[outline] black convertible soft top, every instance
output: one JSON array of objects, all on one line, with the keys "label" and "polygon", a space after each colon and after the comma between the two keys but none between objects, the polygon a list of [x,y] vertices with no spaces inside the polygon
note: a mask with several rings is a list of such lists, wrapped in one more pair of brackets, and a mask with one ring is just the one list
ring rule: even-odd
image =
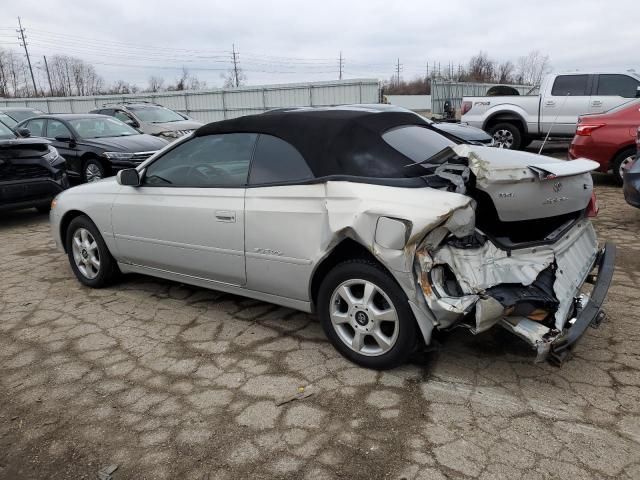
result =
[{"label": "black convertible soft top", "polygon": [[403,167],[413,162],[396,150],[383,140],[382,133],[402,125],[419,125],[431,128],[429,124],[414,114],[402,112],[376,112],[357,110],[319,109],[317,110],[299,110],[252,115],[207,124],[196,130],[194,136],[202,136],[225,133],[259,133],[272,135],[286,141],[295,147],[302,154],[315,177],[345,176],[391,178],[415,177],[415,173]]}]

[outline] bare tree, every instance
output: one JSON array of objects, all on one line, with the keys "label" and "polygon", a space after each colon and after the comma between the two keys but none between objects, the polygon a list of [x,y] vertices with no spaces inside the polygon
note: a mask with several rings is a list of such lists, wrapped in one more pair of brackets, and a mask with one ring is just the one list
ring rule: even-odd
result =
[{"label": "bare tree", "polygon": [[[223,80],[223,84],[224,88],[234,88],[237,86],[241,86],[246,85],[247,77],[241,67],[235,67],[237,68],[232,68],[225,74],[220,74]],[[237,74],[237,79],[235,78]]]},{"label": "bare tree", "polygon": [[164,84],[164,78],[155,76],[150,76],[148,80],[148,86],[146,90],[144,91],[151,92],[159,92],[163,90]]},{"label": "bare tree", "polygon": [[530,51],[527,56],[519,57],[517,61],[516,76],[517,82],[530,85],[540,85],[543,76],[551,70],[550,60],[548,55],[544,55],[538,50]]},{"label": "bare tree", "polygon": [[115,82],[105,90],[107,94],[133,94],[139,92],[139,87],[136,85],[123,80],[119,80]]},{"label": "bare tree", "polygon": [[494,79],[495,69],[495,62],[489,58],[486,52],[480,51],[478,54],[472,57],[469,62],[468,76],[471,81],[480,82],[490,82]]},{"label": "bare tree", "polygon": [[505,84],[512,83],[513,79],[513,73],[515,68],[513,63],[508,60],[497,65],[496,78],[497,83],[503,83]]}]

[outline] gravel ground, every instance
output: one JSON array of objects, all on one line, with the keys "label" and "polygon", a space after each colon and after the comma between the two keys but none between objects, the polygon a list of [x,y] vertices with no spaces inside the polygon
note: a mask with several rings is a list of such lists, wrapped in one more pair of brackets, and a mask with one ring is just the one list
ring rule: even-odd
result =
[{"label": "gravel ground", "polygon": [[[520,342],[498,330],[475,337],[461,330],[442,337],[438,348],[402,368],[382,373],[357,368],[335,354],[314,317],[260,302],[140,276],[130,276],[108,290],[92,290],[82,287],[73,277],[65,256],[53,249],[46,217],[29,211],[0,214],[0,479],[95,479],[103,466],[118,465],[112,479],[366,478],[423,479],[462,478],[548,479],[553,478],[640,479],[640,302],[637,295],[640,266],[639,228],[640,211],[627,206],[607,176],[596,176],[601,213],[595,222],[601,238],[618,243],[617,269],[606,307],[609,319],[597,330],[589,330],[576,350],[575,357],[559,369],[546,364],[532,364],[530,351]],[[279,405],[281,400],[296,393],[299,387],[307,387],[308,397]]]}]

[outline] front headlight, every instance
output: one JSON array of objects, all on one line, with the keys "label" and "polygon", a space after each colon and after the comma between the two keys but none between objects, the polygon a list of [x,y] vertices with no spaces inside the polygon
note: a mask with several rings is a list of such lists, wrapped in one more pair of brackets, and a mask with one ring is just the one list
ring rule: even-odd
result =
[{"label": "front headlight", "polygon": [[127,160],[133,158],[134,153],[124,152],[103,152],[102,155],[104,157],[111,160]]},{"label": "front headlight", "polygon": [[159,132],[159,136],[162,136],[170,138],[178,138],[181,136],[179,132],[177,131],[164,131],[160,133]]},{"label": "front headlight", "polygon": [[60,157],[59,153],[55,147],[51,146],[49,146],[49,150],[47,154],[45,154],[43,158],[47,160],[50,164],[52,164]]}]

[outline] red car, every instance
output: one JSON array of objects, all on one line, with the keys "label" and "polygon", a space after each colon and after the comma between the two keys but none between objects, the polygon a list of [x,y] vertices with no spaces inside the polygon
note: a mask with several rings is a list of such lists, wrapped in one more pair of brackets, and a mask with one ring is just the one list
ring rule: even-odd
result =
[{"label": "red car", "polygon": [[604,172],[612,171],[618,183],[622,184],[623,173],[630,168],[634,161],[636,152],[636,140],[637,130],[640,125],[640,100],[634,100],[601,114],[590,114],[579,117],[575,135],[570,146],[569,155],[571,159],[583,157],[596,161],[601,164],[599,171]]}]

